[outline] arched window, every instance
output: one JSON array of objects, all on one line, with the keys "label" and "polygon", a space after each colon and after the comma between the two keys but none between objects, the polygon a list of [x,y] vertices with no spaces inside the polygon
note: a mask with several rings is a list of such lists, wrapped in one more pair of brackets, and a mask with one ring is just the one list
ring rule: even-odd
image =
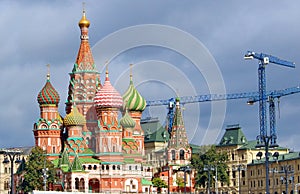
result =
[{"label": "arched window", "polygon": [[175,150],[172,150],[171,153],[172,157],[171,155],[172,160],[175,160]]},{"label": "arched window", "polygon": [[184,150],[180,150],[180,160],[185,160],[184,154],[185,154]]},{"label": "arched window", "polygon": [[75,178],[75,189],[79,190],[79,179],[77,178]]}]

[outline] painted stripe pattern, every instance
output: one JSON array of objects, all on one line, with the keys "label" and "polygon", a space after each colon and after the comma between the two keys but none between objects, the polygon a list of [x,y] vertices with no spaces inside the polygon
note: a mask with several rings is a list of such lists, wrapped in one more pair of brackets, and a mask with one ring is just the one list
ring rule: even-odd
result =
[{"label": "painted stripe pattern", "polygon": [[111,84],[108,77],[106,77],[106,79],[102,88],[97,92],[95,97],[94,100],[95,105],[99,107],[108,107],[121,108],[123,104],[123,100],[120,94]]},{"label": "painted stripe pattern", "polygon": [[58,93],[54,88],[50,82],[48,79],[45,85],[39,93],[37,99],[37,100],[40,105],[45,104],[53,104],[58,105],[60,98]]},{"label": "painted stripe pattern", "polygon": [[123,101],[126,102],[126,107],[131,111],[143,111],[146,107],[146,101],[139,93],[134,86],[132,81],[130,81],[130,84],[127,90],[123,96]]}]

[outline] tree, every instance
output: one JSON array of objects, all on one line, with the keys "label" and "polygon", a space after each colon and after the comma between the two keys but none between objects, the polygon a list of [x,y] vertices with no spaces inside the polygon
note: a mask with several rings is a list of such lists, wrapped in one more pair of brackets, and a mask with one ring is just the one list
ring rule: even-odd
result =
[{"label": "tree", "polygon": [[43,184],[42,170],[44,167],[48,168],[47,175],[48,175],[47,180],[47,185],[48,183],[52,183],[54,182],[55,172],[54,166],[46,157],[46,153],[39,147],[34,147],[31,151],[31,152],[25,164],[25,165],[20,173],[22,177],[18,186],[17,189],[26,193],[30,192],[34,190],[43,190],[44,182]]},{"label": "tree", "polygon": [[176,183],[179,188],[180,191],[182,187],[183,188],[185,185],[184,179],[182,177],[177,177],[176,182]]},{"label": "tree", "polygon": [[[197,171],[195,182],[195,187],[201,187],[199,186],[205,187],[208,182],[208,173],[210,173],[210,185],[214,185],[215,181],[212,177],[215,175],[215,169],[217,169],[218,179],[218,181],[220,181],[224,183],[229,183],[229,178],[227,172],[228,167],[226,163],[228,160],[228,155],[224,152],[216,152],[216,148],[215,146],[211,146],[205,153],[193,154],[192,157],[191,164]],[[209,172],[204,168],[208,166],[213,167],[214,170],[210,170]]]},{"label": "tree", "polygon": [[161,188],[167,188],[167,183],[166,185],[165,181],[163,181],[160,177],[157,177],[153,178],[152,182],[154,187],[157,187],[158,189],[158,193],[162,192],[161,191]]}]

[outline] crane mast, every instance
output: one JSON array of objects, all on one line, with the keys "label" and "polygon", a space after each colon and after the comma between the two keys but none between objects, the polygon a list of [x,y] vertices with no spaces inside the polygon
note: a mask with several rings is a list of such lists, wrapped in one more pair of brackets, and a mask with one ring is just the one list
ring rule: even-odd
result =
[{"label": "crane mast", "polygon": [[259,142],[259,144],[264,144],[264,138],[269,136],[270,138],[270,145],[271,147],[275,147],[277,146],[276,141],[277,138],[275,126],[275,119],[275,115],[273,98],[270,98],[270,107],[269,111],[270,115],[270,133],[268,136],[267,129],[267,104],[266,83],[266,78],[265,69],[267,64],[271,63],[284,66],[286,67],[295,68],[295,63],[280,59],[271,55],[266,54],[262,53],[257,53],[252,51],[248,51],[245,56],[244,58],[247,59],[258,59],[259,61],[258,76],[259,98],[259,116],[260,128],[259,135],[257,138]]},{"label": "crane mast", "polygon": [[269,194],[269,156],[269,148],[278,146],[276,142],[277,138],[275,126],[275,113],[274,108],[275,110],[274,102],[272,98],[270,98],[270,110],[269,108],[270,116],[270,132],[269,136],[267,132],[266,111],[266,102],[267,104],[266,95],[266,81],[265,68],[267,64],[271,63],[288,67],[295,68],[295,63],[280,59],[271,55],[266,54],[262,53],[256,53],[252,51],[248,51],[244,58],[247,59],[258,59],[259,61],[258,75],[259,95],[259,107],[260,129],[260,133],[257,137],[258,142],[257,147],[264,147],[265,151],[265,156],[266,178],[266,194]]}]

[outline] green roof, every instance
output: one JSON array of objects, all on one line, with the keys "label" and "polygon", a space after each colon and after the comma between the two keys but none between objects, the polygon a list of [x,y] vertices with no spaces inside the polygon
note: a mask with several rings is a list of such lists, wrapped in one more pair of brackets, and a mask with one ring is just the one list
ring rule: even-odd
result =
[{"label": "green roof", "polygon": [[130,142],[134,142],[136,141],[132,138],[123,138],[122,141],[126,142],[126,143]]},{"label": "green roof", "polygon": [[134,158],[126,158],[125,157],[124,162],[130,164],[135,163],[135,162]]},{"label": "green roof", "polygon": [[169,140],[169,134],[166,129],[162,126],[157,118],[148,118],[141,121],[141,126],[145,133],[145,137],[144,141],[145,143],[154,142],[168,142]]},{"label": "green roof", "polygon": [[151,183],[153,182],[144,178],[142,178],[142,182],[141,180],[142,185],[154,185]]},{"label": "green roof", "polygon": [[109,164],[122,165],[124,163],[120,162],[101,162],[101,164]]},{"label": "green roof", "polygon": [[83,154],[87,155],[85,154],[93,155],[94,153],[90,148],[86,148],[82,153],[79,153],[79,155]]},{"label": "green roof", "polygon": [[78,155],[76,155],[70,167],[70,171],[75,172],[82,172],[83,170],[82,164],[81,163],[78,157]]},{"label": "green roof", "polygon": [[[280,154],[277,160],[272,157],[273,156],[269,157],[269,161],[270,163],[274,162],[278,162],[290,160],[300,159],[300,152],[289,152],[291,153],[284,154]],[[252,163],[251,163],[247,165],[252,165],[265,163],[265,157],[264,157],[259,160],[253,160]],[[265,150],[262,150],[263,154],[263,156],[265,156],[264,151]]]},{"label": "green roof", "polygon": [[193,144],[190,144],[190,146],[192,149],[192,154],[200,153],[201,147],[201,146]]},{"label": "green roof", "polygon": [[94,158],[79,158],[80,163],[84,164],[87,163],[94,163],[98,164],[102,161]]},{"label": "green roof", "polygon": [[238,125],[233,125],[227,126],[225,133],[222,138],[220,142],[217,146],[231,146],[244,145],[248,142],[243,132],[242,131],[241,127],[237,124]]}]

